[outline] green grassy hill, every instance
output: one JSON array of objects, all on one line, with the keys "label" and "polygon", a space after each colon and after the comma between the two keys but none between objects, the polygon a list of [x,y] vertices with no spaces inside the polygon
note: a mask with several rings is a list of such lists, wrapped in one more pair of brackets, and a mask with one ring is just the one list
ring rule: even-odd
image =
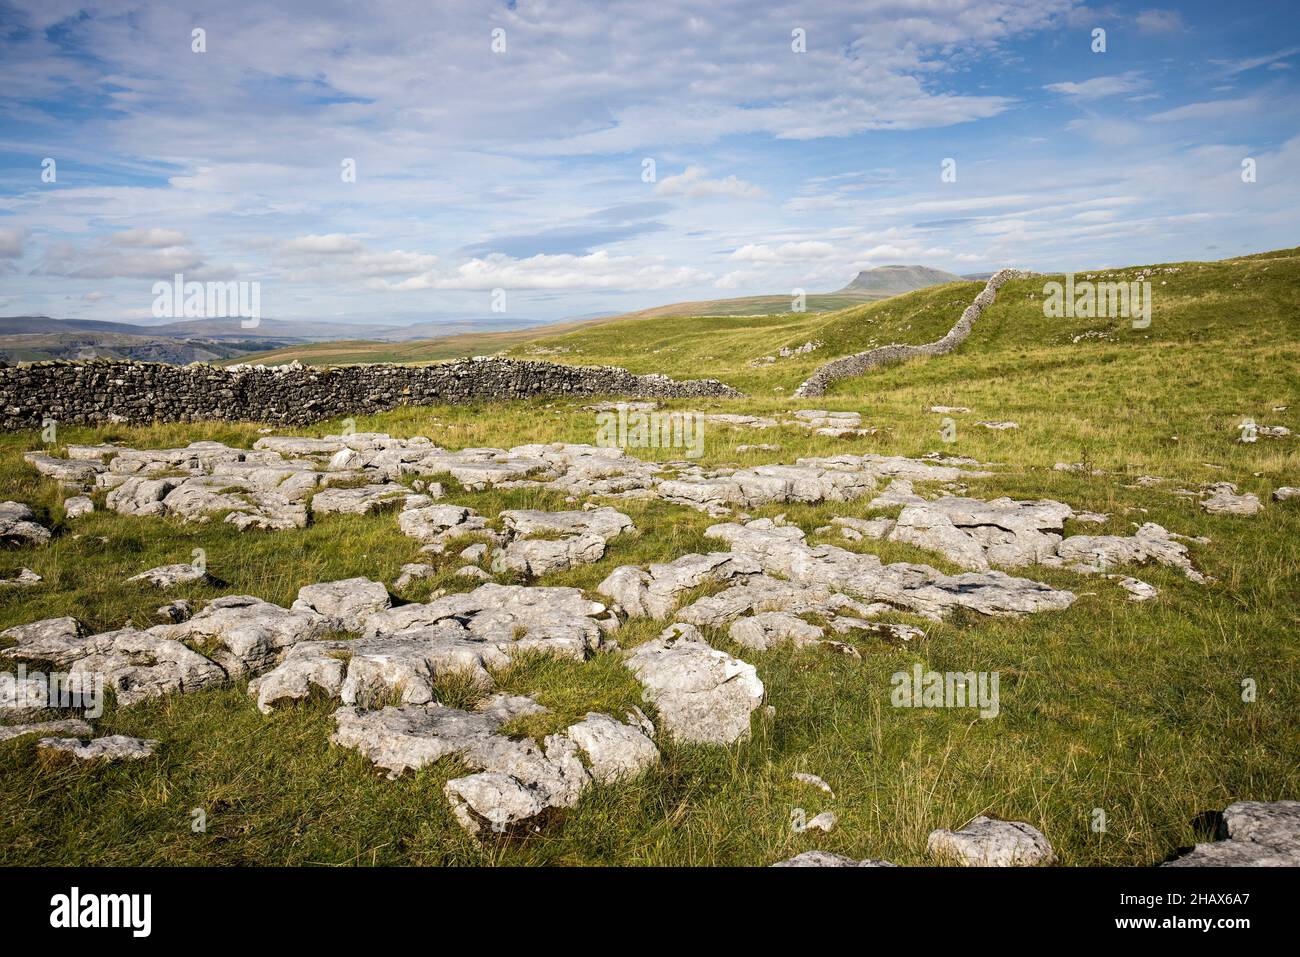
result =
[{"label": "green grassy hill", "polygon": [[[711,629],[709,641],[757,666],[776,719],[756,722],[753,740],[728,749],[666,745],[663,766],[631,786],[592,789],[575,808],[522,836],[472,840],[453,823],[440,788],[462,770],[451,760],[389,782],[355,753],[328,745],[335,702],[315,699],[262,716],[239,685],[107,713],[96,730],[161,738],[160,756],[123,767],[46,766],[29,739],[0,745],[0,862],[34,864],[768,864],[810,848],[923,865],[927,832],[988,813],[1040,827],[1066,865],[1150,865],[1208,835],[1195,824],[1202,812],[1240,801],[1300,798],[1295,728],[1300,696],[1300,501],[1268,502],[1276,486],[1300,486],[1300,438],[1237,442],[1243,417],[1300,431],[1300,249],[1229,260],[1120,270],[1149,275],[1155,300],[1151,325],[1043,318],[1043,277],[1009,283],[957,352],[840,381],[825,399],[791,400],[788,393],[820,362],[879,343],[929,341],[945,332],[982,284],[958,283],[824,315],[623,320],[508,344],[509,353],[690,377],[715,376],[747,390],[746,399],[669,402],[674,409],[769,414],[810,407],[859,411],[876,435],[839,440],[786,426],[765,430],[708,428],[703,467],[759,465],[833,453],[956,454],[1001,464],[992,478],[970,480],[969,496],[1056,499],[1110,516],[1103,525],[1066,529],[1127,536],[1143,521],[1210,542],[1190,546],[1194,563],[1214,581],[1198,585],[1168,567],[1118,568],[1160,588],[1158,600],[1137,605],[1108,579],[1038,566],[1020,573],[1077,592],[1069,611],[1008,620],[957,615],[906,646],[855,637],[861,659],[811,651],[747,651]],[[424,559],[388,515],[331,517],[305,529],[262,534],[104,512],[67,523],[56,484],[35,479],[20,453],[40,445],[37,435],[0,435],[0,498],[31,502],[58,533],[48,547],[0,552],[0,578],[26,565],[46,578],[37,588],[0,591],[0,627],[71,613],[98,629],[152,620],[163,600],[244,593],[287,604],[301,585],[361,575],[392,583],[403,563]],[[585,399],[404,409],[356,418],[356,429],[425,436],[449,448],[594,441],[598,425]],[[640,531],[613,542],[601,562],[544,577],[538,582],[591,589],[615,568],[710,550],[707,515],[657,501],[616,501]],[[500,690],[533,694],[561,720],[640,704],[640,689],[612,657],[587,663],[527,661],[497,676]],[[962,710],[889,708],[890,675],[918,663],[938,671],[997,671],[1002,679],[1001,715],[985,722]],[[60,442],[117,441],[158,448],[205,438],[251,446],[258,423],[62,429]],[[755,517],[784,514],[817,541],[948,568],[936,554],[897,544],[812,535],[833,516],[866,517],[865,501],[756,508]],[[179,587],[166,595],[124,579],[150,566],[188,560],[197,547],[228,587]],[[1230,480],[1267,503],[1255,518],[1208,515],[1175,489]],[[502,508],[574,508],[557,492],[517,489],[449,496],[492,517]],[[401,598],[422,601],[432,588],[468,589],[453,551]],[[791,832],[792,809],[838,814],[831,834]],[[813,354],[752,366],[752,359],[816,338],[825,344]],[[932,404],[969,406],[946,445]],[[654,636],[668,621],[629,623],[617,635],[624,648]],[[796,770],[821,775],[835,790],[834,800],[790,780]],[[1014,419],[1020,428],[1000,433],[976,426],[978,419]],[[190,831],[191,808],[208,809],[208,833]],[[1055,462],[1086,462],[1098,475],[1053,470]],[[661,462],[681,457],[676,448],[633,452]],[[341,426],[333,420],[294,433],[326,436]],[[439,697],[458,704],[466,689],[448,681]],[[1144,474],[1169,480],[1151,488],[1133,482]],[[1106,812],[1106,831],[1091,829],[1096,808]],[[779,444],[780,451],[738,451],[755,443]],[[1242,700],[1247,678],[1258,686],[1255,700]]]}]

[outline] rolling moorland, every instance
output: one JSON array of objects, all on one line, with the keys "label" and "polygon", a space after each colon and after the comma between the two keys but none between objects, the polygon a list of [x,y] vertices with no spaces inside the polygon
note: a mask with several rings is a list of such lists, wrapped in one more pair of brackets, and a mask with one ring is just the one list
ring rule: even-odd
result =
[{"label": "rolling moorland", "polygon": [[[712,317],[759,317],[791,312],[792,295],[782,294],[679,302],[612,316],[604,316],[553,324],[545,328],[462,332],[425,341],[387,342],[376,336],[366,339],[294,344],[226,364],[242,361],[272,365],[297,361],[314,366],[378,362],[421,363],[481,354],[503,354],[516,347],[530,357],[548,357],[565,348],[535,345],[536,340],[613,323],[651,319]],[[812,293],[805,296],[804,314],[835,312],[964,278],[923,266],[879,266],[860,273],[842,289],[827,293]]]},{"label": "rolling moorland", "polygon": [[[906,644],[850,635],[860,659],[814,650],[751,651],[706,628],[708,642],[756,666],[775,717],[755,712],[751,740],[727,748],[662,743],[663,763],[635,782],[589,790],[577,806],[519,834],[473,838],[456,826],[441,789],[463,770],[453,759],[388,781],[357,753],[329,745],[336,702],[317,697],[263,716],[239,684],[107,711],[96,730],[162,740],[155,759],[96,768],[44,759],[29,738],[0,744],[0,862],[28,864],[590,864],[765,865],[811,849],[924,865],[927,833],[985,813],[1039,827],[1065,865],[1150,865],[1206,838],[1200,815],[1238,801],[1300,797],[1300,668],[1300,501],[1270,502],[1273,488],[1300,485],[1300,440],[1294,435],[1240,443],[1243,419],[1300,432],[1300,248],[1217,262],[1132,267],[1093,275],[1152,282],[1152,324],[1137,330],[1125,319],[1044,319],[1043,276],[1009,282],[954,354],[873,371],[810,401],[788,396],[827,359],[893,342],[925,342],[942,336],[983,284],[957,282],[826,313],[622,319],[496,342],[504,354],[724,381],[748,393],[746,399],[666,402],[674,410],[772,415],[808,408],[859,412],[876,434],[840,439],[791,428],[707,428],[701,466],[752,466],[841,453],[950,454],[998,464],[991,477],[970,480],[967,496],[1053,499],[1109,516],[1087,533],[1128,535],[1142,521],[1211,541],[1190,546],[1193,563],[1213,580],[1201,585],[1164,566],[1119,569],[1157,587],[1158,599],[1136,604],[1113,581],[1054,567],[1019,572],[1079,595],[1071,609],[1014,619],[958,614],[939,624],[897,614],[928,633]],[[302,529],[266,533],[110,513],[99,495],[95,514],[67,520],[57,484],[37,477],[21,454],[43,446],[37,434],[0,435],[0,498],[28,502],[56,535],[47,546],[0,551],[0,578],[27,566],[44,578],[33,588],[0,590],[0,628],[66,613],[99,630],[152,621],[165,600],[248,593],[287,606],[302,585],[360,575],[390,583],[418,551],[389,514],[331,516]],[[597,424],[587,401],[562,400],[406,409],[356,418],[356,430],[427,436],[446,448],[595,441]],[[640,686],[611,654],[582,663],[528,658],[496,676],[499,690],[533,696],[552,711],[517,731],[538,736],[597,710],[617,715],[642,702]],[[718,519],[654,499],[613,501],[639,531],[612,541],[602,561],[543,576],[537,583],[593,589],[613,568],[715,549],[702,532]],[[889,676],[917,664],[939,671],[989,671],[1001,674],[1001,712],[988,721],[965,709],[892,709]],[[58,444],[108,442],[157,449],[207,439],[248,447],[260,436],[258,422],[61,428]],[[939,554],[903,544],[812,534],[834,517],[871,515],[864,499],[849,503],[760,506],[754,517],[784,515],[816,541],[955,571]],[[464,491],[451,482],[446,499],[494,517],[502,508],[569,508],[557,492],[534,489]],[[166,592],[125,579],[149,567],[188,560],[197,547],[226,586],[188,585]],[[1210,515],[1178,491],[1227,480],[1266,502],[1257,516]],[[433,589],[468,590],[453,551],[397,597],[422,602]],[[793,809],[839,815],[831,833],[791,831]],[[670,620],[627,622],[616,636],[625,649],[657,635]],[[961,406],[954,443],[941,441],[938,406]],[[474,700],[463,682],[443,680],[437,699],[458,706]],[[793,772],[816,773],[833,787],[834,798],[792,780]],[[680,458],[681,449],[630,449],[660,463]],[[340,432],[337,419],[291,433],[318,437]],[[193,808],[207,811],[207,832],[191,830]],[[1018,429],[984,429],[980,420],[1014,420]],[[1243,679],[1257,683],[1257,700],[1242,701]],[[814,352],[765,360],[811,341]],[[1107,829],[1093,830],[1094,810],[1105,811]],[[779,451],[737,449],[738,445],[777,444]]]}]

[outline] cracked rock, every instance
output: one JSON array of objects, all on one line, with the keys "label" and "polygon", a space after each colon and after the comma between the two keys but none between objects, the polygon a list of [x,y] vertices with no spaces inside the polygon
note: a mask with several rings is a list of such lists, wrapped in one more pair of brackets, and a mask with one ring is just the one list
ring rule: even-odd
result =
[{"label": "cracked rock", "polygon": [[1228,482],[1220,482],[1206,486],[1201,504],[1202,509],[1208,513],[1242,516],[1252,516],[1258,513],[1263,506],[1255,494],[1238,494],[1236,485]]},{"label": "cracked rock", "polygon": [[363,630],[365,619],[372,614],[391,608],[391,599],[385,585],[362,577],[305,586],[301,588],[290,610],[314,613],[331,619],[333,630],[359,632]]},{"label": "cracked rock", "polygon": [[570,726],[565,733],[587,756],[590,773],[595,781],[602,784],[609,784],[636,777],[659,761],[659,751],[641,728],[624,724],[604,714],[589,712],[583,721]]},{"label": "cracked rock", "polygon": [[1074,567],[1082,571],[1103,571],[1115,565],[1130,564],[1140,565],[1150,561],[1181,569],[1187,578],[1202,583],[1205,578],[1194,569],[1186,547],[1164,528],[1156,523],[1144,523],[1133,536],[1117,536],[1111,535],[1093,536],[1081,535],[1067,537],[1057,547],[1056,554],[1059,561],[1076,563]]},{"label": "cracked rock", "polygon": [[647,700],[655,705],[663,728],[676,739],[688,742],[730,744],[748,737],[750,730],[750,714],[762,704],[765,689],[753,666],[709,646],[691,624],[676,624],[667,629],[659,638],[638,646],[627,655],[624,663],[636,676],[642,685]]},{"label": "cracked rock", "polygon": [[1300,801],[1280,801],[1272,803],[1246,801],[1232,804],[1223,811],[1218,822],[1218,841],[1197,844],[1191,852],[1164,864],[1173,867],[1261,867],[1300,866]]},{"label": "cracked rock", "polygon": [[126,760],[139,760],[152,756],[160,742],[152,739],[143,739],[121,735],[112,735],[94,739],[84,743],[76,737],[59,738],[47,737],[38,741],[37,748],[43,751],[70,754],[76,759],[84,761],[101,760],[112,762]]},{"label": "cracked rock", "polygon": [[333,620],[306,607],[287,609],[252,596],[235,595],[216,598],[186,622],[154,626],[149,633],[166,638],[188,642],[203,648],[212,660],[234,679],[263,671],[277,664],[288,647],[301,641],[319,638],[335,628]]}]

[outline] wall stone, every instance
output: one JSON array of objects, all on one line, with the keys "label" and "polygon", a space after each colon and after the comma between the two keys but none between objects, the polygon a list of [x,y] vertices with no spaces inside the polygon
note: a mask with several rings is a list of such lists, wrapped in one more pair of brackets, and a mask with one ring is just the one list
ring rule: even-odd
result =
[{"label": "wall stone", "polygon": [[1028,272],[1011,269],[1003,269],[994,274],[945,336],[932,342],[919,345],[893,344],[833,360],[818,368],[794,393],[794,397],[819,397],[824,395],[830,384],[841,379],[860,375],[870,369],[920,356],[948,354],[967,338],[975,321],[979,319],[984,309],[993,304],[997,290],[1008,281],[1029,276]]},{"label": "wall stone", "polygon": [[119,360],[49,361],[0,368],[0,423],[6,430],[38,429],[47,415],[62,424],[181,422],[205,420],[258,421],[281,425],[298,425],[329,418],[387,410],[398,406],[547,397],[614,395],[640,398],[733,397],[743,394],[714,379],[677,381],[661,375],[635,375],[621,368],[572,366],[488,357],[424,366],[381,364],[319,368],[298,366],[225,368],[200,364],[184,366]]}]

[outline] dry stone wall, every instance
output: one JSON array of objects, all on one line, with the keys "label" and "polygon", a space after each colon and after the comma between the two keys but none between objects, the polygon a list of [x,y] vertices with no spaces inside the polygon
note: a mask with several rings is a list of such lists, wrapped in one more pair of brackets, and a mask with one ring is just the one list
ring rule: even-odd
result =
[{"label": "dry stone wall", "polygon": [[199,364],[185,366],[109,360],[43,362],[0,368],[0,424],[8,430],[40,428],[46,416],[62,423],[90,424],[108,422],[138,423],[210,420],[256,421],[292,426],[334,417],[387,410],[397,406],[531,398],[536,396],[733,397],[742,394],[715,379],[679,381],[660,375],[635,375],[621,368],[572,366],[481,357],[422,367],[384,364],[324,368],[298,367],[229,369]]},{"label": "dry stone wall", "polygon": [[795,397],[822,397],[831,383],[844,378],[860,375],[870,369],[915,357],[943,355],[953,350],[968,336],[975,321],[979,319],[984,309],[993,304],[997,290],[1008,281],[1027,276],[1027,272],[1011,269],[1003,269],[994,274],[945,336],[932,342],[919,345],[892,344],[833,360],[822,366],[795,391]]}]

